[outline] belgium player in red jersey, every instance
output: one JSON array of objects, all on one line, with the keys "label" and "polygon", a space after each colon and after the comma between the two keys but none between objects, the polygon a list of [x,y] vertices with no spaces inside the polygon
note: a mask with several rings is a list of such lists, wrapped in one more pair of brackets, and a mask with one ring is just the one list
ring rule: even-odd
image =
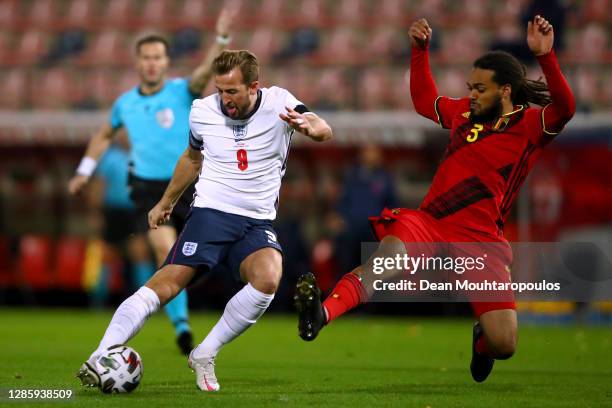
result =
[{"label": "belgium player in red jersey", "polygon": [[[504,223],[519,189],[542,149],[564,126],[572,117],[575,111],[574,97],[559,67],[553,48],[554,34],[552,24],[537,15],[527,26],[527,44],[536,57],[545,76],[546,83],[527,79],[525,67],[510,54],[499,51],[489,52],[476,60],[467,82],[468,97],[456,99],[439,96],[429,68],[428,45],[433,31],[425,18],[414,22],[410,29],[412,48],[410,71],[410,92],[416,111],[450,131],[450,140],[428,193],[418,210],[398,209],[386,210],[378,217],[370,218],[380,244],[370,260],[342,277],[326,300],[322,304],[313,274],[303,275],[297,283],[295,300],[299,315],[299,335],[306,341],[312,341],[325,325],[366,300],[371,291],[364,282],[372,271],[372,259],[406,253],[409,243],[430,242],[487,242],[507,244],[503,236]],[[507,359],[514,354],[517,343],[517,319],[513,295],[508,298],[494,302],[470,301],[473,311],[478,320],[473,329],[471,372],[475,381],[482,382],[489,376],[495,359]],[[510,254],[498,267],[502,268],[510,264]]]}]

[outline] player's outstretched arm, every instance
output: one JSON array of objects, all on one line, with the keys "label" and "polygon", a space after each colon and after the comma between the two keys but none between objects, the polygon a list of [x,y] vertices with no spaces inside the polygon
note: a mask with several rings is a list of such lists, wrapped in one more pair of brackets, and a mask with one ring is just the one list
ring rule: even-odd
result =
[{"label": "player's outstretched arm", "polygon": [[212,64],[215,58],[226,48],[230,41],[230,37],[229,32],[237,11],[235,7],[227,6],[222,9],[216,24],[216,33],[217,35],[215,43],[210,47],[206,54],[205,58],[199,66],[192,72],[189,85],[189,89],[193,94],[200,95],[206,87],[212,76]]},{"label": "player's outstretched arm", "polygon": [[93,135],[88,144],[85,154],[80,163],[76,171],[76,174],[70,180],[68,184],[68,190],[70,194],[75,195],[82,191],[82,190],[89,180],[95,169],[99,159],[109,147],[115,134],[115,131],[109,123],[106,123]]},{"label": "player's outstretched arm", "polygon": [[438,122],[438,118],[434,107],[438,92],[430,70],[429,61],[428,47],[432,34],[432,30],[426,19],[421,19],[414,22],[411,26],[409,32],[412,48],[411,54],[410,75],[410,90],[411,96],[416,112],[434,121]]},{"label": "player's outstretched arm", "polygon": [[558,133],[573,116],[575,112],[575,99],[571,90],[565,78],[562,73],[553,49],[554,37],[554,33],[553,26],[545,19],[537,14],[533,20],[528,23],[527,32],[527,40],[529,48],[537,58],[540,65],[545,76],[552,102],[543,109],[543,123],[545,132],[552,134]]},{"label": "player's outstretched arm", "polygon": [[179,159],[175,168],[173,176],[161,199],[148,214],[149,227],[154,229],[168,221],[175,205],[185,190],[194,180],[198,175],[200,171],[203,159],[200,151],[190,146],[189,145],[185,151]]},{"label": "player's outstretched arm", "polygon": [[283,113],[279,114],[279,117],[294,129],[315,141],[321,142],[329,140],[334,136],[331,128],[324,119],[321,118],[313,112],[300,113],[289,107],[286,107],[287,113]]}]

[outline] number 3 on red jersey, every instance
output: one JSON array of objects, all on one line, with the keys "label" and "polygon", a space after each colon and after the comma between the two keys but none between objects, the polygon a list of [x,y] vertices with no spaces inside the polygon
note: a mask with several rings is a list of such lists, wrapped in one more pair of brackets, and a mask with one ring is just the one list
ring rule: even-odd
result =
[{"label": "number 3 on red jersey", "polygon": [[479,132],[483,130],[483,125],[479,124],[474,124],[474,127],[469,131],[473,134],[467,137],[467,141],[471,143],[471,142],[475,142],[477,140],[479,133]]},{"label": "number 3 on red jersey", "polygon": [[244,149],[240,149],[236,151],[238,163],[238,167],[241,171],[245,171],[248,167],[248,162],[247,151]]}]

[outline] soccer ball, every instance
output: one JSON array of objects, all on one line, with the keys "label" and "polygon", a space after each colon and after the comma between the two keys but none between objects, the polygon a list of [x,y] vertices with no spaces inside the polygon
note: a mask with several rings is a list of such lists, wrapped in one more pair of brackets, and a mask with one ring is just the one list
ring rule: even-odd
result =
[{"label": "soccer ball", "polygon": [[100,377],[100,388],[103,393],[128,393],[133,391],[139,384],[142,378],[143,370],[141,359],[138,353],[130,347],[123,345],[116,345],[110,347],[96,359],[96,370]]}]

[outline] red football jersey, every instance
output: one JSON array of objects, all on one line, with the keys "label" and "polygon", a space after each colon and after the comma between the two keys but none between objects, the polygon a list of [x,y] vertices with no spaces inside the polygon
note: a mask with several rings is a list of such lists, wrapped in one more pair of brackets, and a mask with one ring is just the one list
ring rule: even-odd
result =
[{"label": "red football jersey", "polygon": [[470,120],[470,98],[456,99],[438,96],[429,69],[427,51],[414,49],[411,64],[411,92],[417,112],[437,122],[443,127],[451,130],[450,140],[429,191],[419,208],[438,219],[487,234],[501,235],[504,222],[523,182],[534,164],[541,150],[574,114],[573,96],[562,75],[553,52],[538,58],[546,77],[553,102],[542,109],[518,106],[511,112],[490,122],[481,122]]}]

